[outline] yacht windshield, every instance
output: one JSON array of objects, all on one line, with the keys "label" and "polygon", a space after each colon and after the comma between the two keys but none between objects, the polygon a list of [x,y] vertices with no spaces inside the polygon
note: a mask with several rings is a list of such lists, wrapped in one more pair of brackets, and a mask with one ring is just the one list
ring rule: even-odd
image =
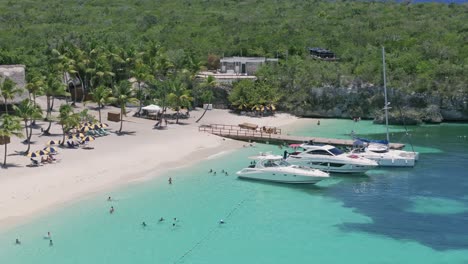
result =
[{"label": "yacht windshield", "polygon": [[274,162],[277,166],[284,167],[286,167],[290,165],[289,163],[284,160],[278,160]]},{"label": "yacht windshield", "polygon": [[336,156],[337,155],[343,154],[344,152],[337,148],[333,148],[328,150]]}]

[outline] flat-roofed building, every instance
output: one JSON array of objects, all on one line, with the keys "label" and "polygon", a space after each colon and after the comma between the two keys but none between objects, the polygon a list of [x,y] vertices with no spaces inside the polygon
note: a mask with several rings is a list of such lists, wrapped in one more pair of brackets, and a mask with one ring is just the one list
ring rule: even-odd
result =
[{"label": "flat-roofed building", "polygon": [[317,59],[328,60],[335,60],[337,59],[335,53],[329,50],[323,48],[315,47],[313,48],[309,48],[309,52],[311,56]]},{"label": "flat-roofed building", "polygon": [[265,63],[277,63],[278,59],[274,58],[256,57],[226,57],[221,59],[220,60],[220,67],[219,72],[221,73],[241,75],[254,75],[257,70]]}]

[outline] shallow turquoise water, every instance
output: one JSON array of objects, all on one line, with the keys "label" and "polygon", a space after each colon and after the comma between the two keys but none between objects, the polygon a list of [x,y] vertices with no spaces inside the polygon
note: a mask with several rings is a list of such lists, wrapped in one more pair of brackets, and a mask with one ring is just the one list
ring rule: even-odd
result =
[{"label": "shallow turquoise water", "polygon": [[[368,172],[368,176],[336,176],[322,182],[317,186],[299,187],[238,180],[233,173],[248,164],[246,157],[270,150],[278,154],[282,152],[278,147],[258,144],[255,148],[246,148],[205,161],[195,166],[170,172],[164,177],[104,194],[93,196],[0,234],[0,263],[245,263],[468,263],[467,197],[468,176],[465,171],[468,143],[463,134],[468,135],[468,125],[451,125],[413,127],[410,139],[417,149],[427,149],[414,169],[381,169]],[[328,129],[327,135],[339,135],[349,127],[345,120],[323,120],[320,129]],[[380,138],[382,126],[360,123],[369,137]],[[315,123],[296,133],[314,135]],[[51,230],[54,243],[52,247],[42,236]],[[16,237],[21,238],[22,246],[13,245]],[[111,205],[117,210],[111,216],[108,212]],[[106,202],[107,195],[113,196],[116,201]],[[222,168],[229,172],[229,176],[221,175]],[[217,170],[217,175],[208,173],[209,169]],[[168,177],[172,177],[173,185],[167,183]],[[142,221],[148,223],[147,227],[140,226]],[[167,219],[159,224],[159,217]],[[223,218],[226,224],[217,224]]]}]

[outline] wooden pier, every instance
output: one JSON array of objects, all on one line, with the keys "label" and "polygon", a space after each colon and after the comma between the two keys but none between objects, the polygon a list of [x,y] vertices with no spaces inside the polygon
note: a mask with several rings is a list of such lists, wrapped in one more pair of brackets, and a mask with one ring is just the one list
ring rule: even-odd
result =
[{"label": "wooden pier", "polygon": [[[282,135],[281,133],[281,129],[273,127],[260,127],[248,129],[233,125],[212,124],[198,127],[200,132],[207,132],[216,135],[228,138],[245,141],[254,142],[261,142],[283,144],[300,144],[311,141],[318,144],[328,144],[338,146],[342,146],[353,147],[354,140],[317,137]],[[390,143],[390,148],[395,149],[401,149],[406,145],[401,143]]]}]

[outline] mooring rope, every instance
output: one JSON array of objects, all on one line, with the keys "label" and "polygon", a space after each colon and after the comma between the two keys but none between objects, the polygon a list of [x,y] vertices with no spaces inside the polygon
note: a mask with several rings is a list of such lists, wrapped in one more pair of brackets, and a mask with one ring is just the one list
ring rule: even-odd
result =
[{"label": "mooring rope", "polygon": [[[204,242],[210,238],[211,236],[219,227],[213,227],[205,236],[196,243],[180,257],[175,261],[174,260],[174,264],[181,262],[184,258],[192,252],[199,246]],[[229,219],[234,212],[239,209],[242,205],[248,198],[245,198],[235,206],[234,207],[226,216],[224,219]]]}]

